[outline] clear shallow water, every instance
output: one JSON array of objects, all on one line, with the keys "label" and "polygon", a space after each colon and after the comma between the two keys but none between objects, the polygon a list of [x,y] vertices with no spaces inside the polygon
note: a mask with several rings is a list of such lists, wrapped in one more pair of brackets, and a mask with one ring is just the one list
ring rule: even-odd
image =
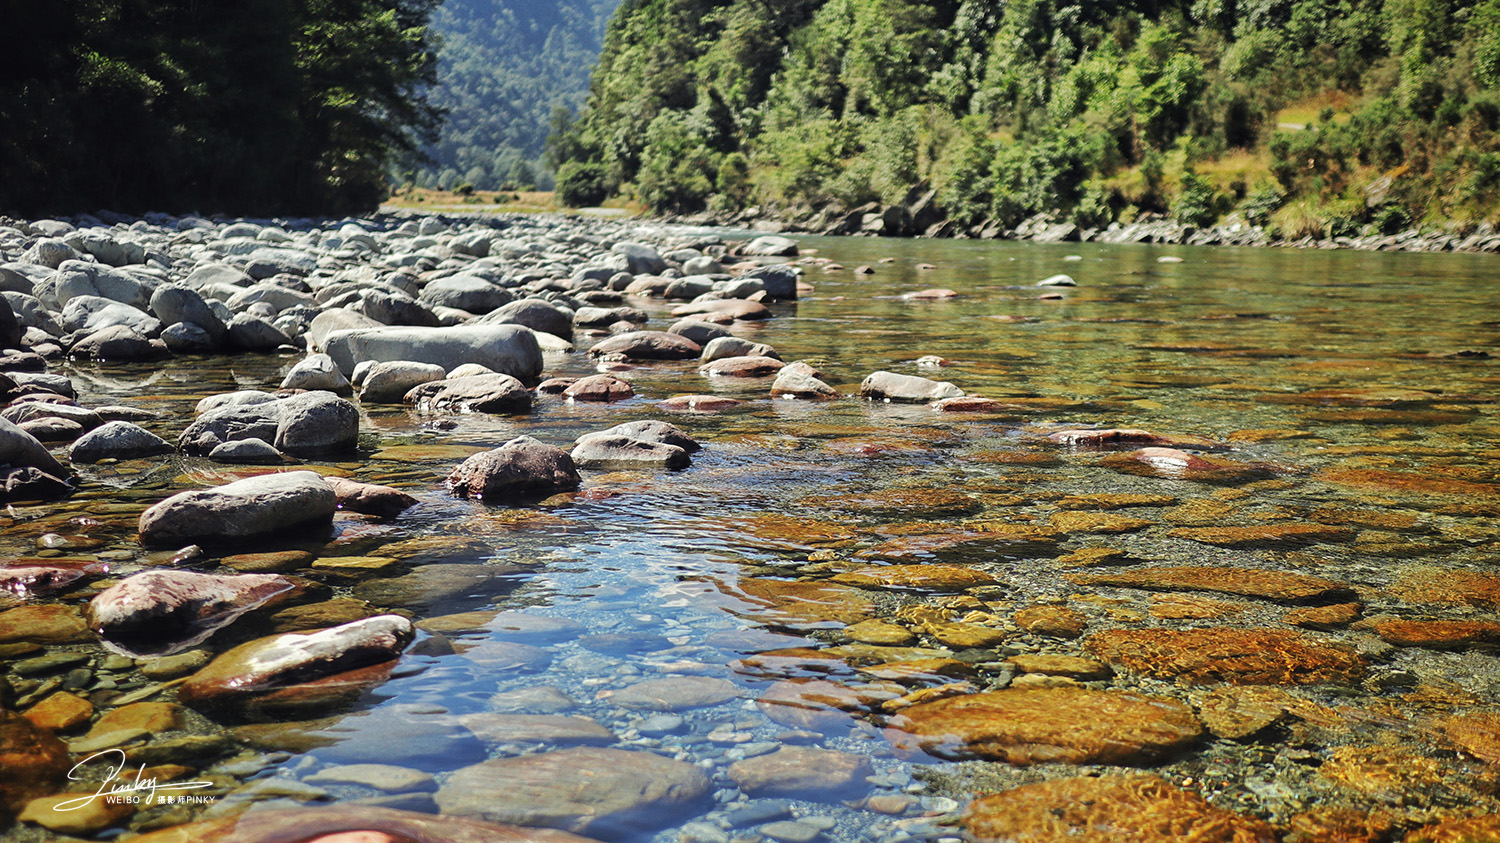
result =
[{"label": "clear shallow water", "polygon": [[[1350,584],[1371,616],[1488,618],[1495,607],[1478,598],[1420,601],[1391,587],[1425,575],[1412,564],[1485,574],[1500,555],[1500,444],[1495,413],[1500,294],[1493,257],[808,238],[801,245],[849,268],[832,274],[806,263],[812,294],[734,332],[815,364],[845,394],[876,369],[936,377],[1007,405],[999,414],[964,414],[846,399],[822,404],[767,400],[768,381],[712,383],[687,362],[627,369],[638,397],[612,406],[571,405],[542,397],[529,417],[425,417],[397,408],[367,408],[363,458],[328,464],[330,470],[407,489],[421,503],[391,523],[341,515],[321,557],[405,555],[412,539],[439,539],[443,559],[400,572],[456,562],[495,565],[497,576],[406,607],[417,621],[484,611],[423,636],[389,681],[351,707],[302,726],[239,729],[229,750],[191,763],[219,785],[209,816],[249,801],[362,801],[437,812],[430,784],[392,794],[326,777],[337,765],[383,762],[432,773],[440,785],[467,765],[558,748],[558,743],[478,738],[463,718],[496,711],[495,695],[551,686],[614,735],[603,744],[698,764],[714,782],[704,802],[645,822],[649,830],[595,829],[601,837],[654,840],[752,838],[769,822],[795,820],[837,842],[952,837],[952,816],[975,793],[1079,773],[1078,766],[939,762],[893,749],[878,703],[816,731],[772,719],[755,701],[780,679],[816,677],[870,687],[896,651],[850,652],[817,661],[801,650],[768,661],[759,652],[847,646],[846,625],[936,605],[1011,634],[1001,646],[944,649],[924,633],[914,643],[978,665],[967,677],[908,677],[887,696],[964,680],[979,691],[1011,680],[1004,659],[1024,653],[1082,655],[1080,642],[1018,631],[1011,616],[1026,605],[1067,605],[1086,616],[1089,633],[1119,628],[1283,627],[1284,604],[1211,595],[1237,607],[1216,618],[1166,618],[1147,591],[1078,585],[1067,558],[1088,547],[1124,550],[1126,563],[1225,565],[1311,573]],[[1223,806],[1281,822],[1313,803],[1400,807],[1401,798],[1335,787],[1284,757],[1352,746],[1403,744],[1461,774],[1469,763],[1406,711],[1415,690],[1430,698],[1424,717],[1488,710],[1500,672],[1488,651],[1402,649],[1382,654],[1368,684],[1299,691],[1318,703],[1356,712],[1334,737],[1204,741],[1158,768]],[[586,472],[582,492],[520,511],[449,499],[441,481],[463,455],[524,433],[562,446],[584,433],[642,417],[673,420],[705,446],[681,472]],[[33,555],[39,534],[76,532],[79,513],[101,522],[81,529],[121,574],[152,563],[133,540],[134,515],[172,490],[227,481],[240,472],[186,459],[164,465],[125,463],[82,472],[98,484],[68,503],[16,508],[3,540],[8,554]],[[169,414],[152,428],[173,439],[201,395],[276,386],[295,358],[177,360],[158,369],[70,367],[83,404],[128,403]],[[1091,424],[1202,436],[1231,443],[1225,458],[1269,468],[1270,480],[1212,483],[1122,473],[1101,464],[1101,452],[1062,450],[1043,439],[1048,430]],[[1174,506],[1127,509],[1151,525],[1120,534],[1065,530],[1042,546],[942,545],[908,556],[890,541],[944,535],[966,521],[1048,526],[1066,496],[1101,493],[1169,495]],[[727,774],[732,763],[785,746],[819,747],[868,758],[872,778],[828,799],[748,795]],[[954,562],[986,571],[998,584],[968,594],[830,586],[830,575],[889,561]],[[1240,526],[1316,522],[1356,523],[1353,541],[1225,549],[1167,535],[1175,525]],[[735,684],[739,697],[670,713],[619,707],[618,695],[637,682],[670,676],[716,677]],[[719,393],[748,402],[716,416],[663,414],[655,402],[679,393]],[[1090,687],[1138,689],[1186,700],[1204,689],[1121,672]],[[1441,816],[1445,799],[1468,810],[1489,802],[1436,783],[1402,821]],[[548,355],[547,376],[593,373],[583,353]],[[301,573],[348,597],[367,578],[315,570]],[[1349,512],[1405,515],[1415,527],[1361,524]],[[907,301],[902,294],[940,286],[960,293],[949,301]],[[144,824],[167,826],[200,810],[157,810]],[[1369,632],[1339,628],[1321,638],[1360,646]],[[655,330],[672,323],[662,302],[629,302],[652,311]],[[933,506],[954,491],[973,502],[961,513]],[[1064,272],[1078,287],[1037,289],[1035,281]],[[918,369],[926,354],[948,359],[942,369]],[[147,683],[121,669],[122,689]]]}]

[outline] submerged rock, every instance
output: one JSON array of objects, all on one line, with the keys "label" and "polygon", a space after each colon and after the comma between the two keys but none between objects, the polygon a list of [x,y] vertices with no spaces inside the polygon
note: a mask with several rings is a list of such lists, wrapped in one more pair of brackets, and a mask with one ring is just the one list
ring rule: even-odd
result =
[{"label": "submerged rock", "polygon": [[441,816],[366,804],[347,803],[333,806],[265,810],[201,820],[135,837],[139,843],[199,843],[212,840],[216,843],[267,843],[274,840],[287,840],[359,843],[532,843],[598,843],[592,839],[553,829],[525,828],[454,816]]},{"label": "submerged rock", "polygon": [[85,434],[75,441],[69,450],[69,459],[76,463],[96,463],[105,459],[130,459],[168,454],[174,451],[173,446],[158,436],[128,421],[111,421]]},{"label": "submerged rock", "polygon": [[880,371],[870,375],[861,383],[860,394],[867,399],[906,403],[927,403],[941,399],[961,397],[965,393],[952,383],[935,381],[925,378]]},{"label": "submerged rock", "polygon": [[0,709],[0,757],[4,763],[0,765],[0,823],[8,823],[33,799],[55,793],[63,784],[73,762],[67,747],[62,741],[21,715]]},{"label": "submerged rock", "polygon": [[971,839],[979,843],[1002,841],[1009,843],[1050,843],[1064,839],[1073,843],[1116,843],[1125,839],[1134,843],[1269,843],[1279,838],[1274,829],[1262,821],[1218,808],[1197,795],[1178,789],[1155,775],[1131,774],[1067,778],[1030,784],[979,799],[966,809],[962,822]]},{"label": "submerged rock", "polygon": [[512,758],[500,758],[456,771],[440,789],[436,799],[443,813],[532,826],[547,826],[615,838],[655,830],[699,810],[711,787],[707,774],[695,765],[642,751],[599,748],[574,748]]},{"label": "submerged rock", "polygon": [[1366,674],[1365,660],[1350,649],[1318,642],[1291,630],[1249,630],[1215,628],[1184,630],[1157,629],[1108,631],[1091,636],[1084,647],[1097,657],[1114,665],[1151,677],[1199,684],[1221,682],[1249,685],[1345,684],[1360,681]]},{"label": "submerged rock", "polygon": [[161,545],[222,542],[270,535],[293,529],[330,523],[336,507],[336,494],[316,472],[294,471],[257,476],[210,489],[179,493],[147,509],[140,517],[139,529],[142,542],[149,545]]},{"label": "submerged rock", "polygon": [[949,698],[910,706],[890,722],[897,745],[915,746],[941,757],[976,757],[1023,765],[1050,763],[1135,765],[1159,761],[1197,741],[1204,729],[1188,706],[1174,700],[1131,693],[1070,688],[1007,689]]},{"label": "submerged rock", "polygon": [[90,602],[86,615],[89,625],[98,632],[110,648],[138,659],[171,655],[198,645],[245,613],[293,588],[293,583],[279,576],[264,574],[215,575],[185,571],[146,571],[129,577],[101,592]]},{"label": "submerged rock", "polygon": [[324,480],[333,490],[336,496],[336,505],[338,509],[387,518],[394,517],[417,503],[416,498],[393,487],[356,481],[331,475]]},{"label": "submerged rock", "polygon": [[530,412],[532,404],[532,394],[517,378],[501,373],[489,373],[424,382],[412,388],[403,398],[404,402],[413,405],[421,412],[480,412],[498,414]]}]

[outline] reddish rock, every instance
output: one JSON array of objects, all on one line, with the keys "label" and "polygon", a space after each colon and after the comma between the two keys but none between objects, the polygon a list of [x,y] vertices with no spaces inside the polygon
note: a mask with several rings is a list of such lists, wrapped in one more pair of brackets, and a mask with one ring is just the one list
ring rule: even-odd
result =
[{"label": "reddish rock", "polygon": [[589,402],[601,402],[605,403],[626,400],[634,396],[634,390],[628,382],[607,374],[600,374],[580,378],[565,388],[561,394],[574,401]]},{"label": "reddish rock", "polygon": [[722,358],[713,361],[699,368],[698,373],[710,377],[756,378],[774,376],[786,366],[783,362],[769,357],[744,356]]},{"label": "reddish rock", "polygon": [[671,311],[672,316],[677,317],[711,315],[746,321],[759,321],[774,318],[774,313],[766,306],[757,302],[740,299],[719,299],[699,302],[693,302],[675,307]]},{"label": "reddish rock", "polygon": [[756,701],[758,708],[770,719],[785,726],[828,733],[847,729],[854,723],[853,714],[875,710],[883,702],[901,697],[901,686],[889,684],[858,686],[818,679],[797,678],[778,681],[770,686]]},{"label": "reddish rock", "polygon": [[1013,622],[1021,629],[1032,634],[1058,638],[1073,639],[1079,637],[1087,627],[1087,620],[1080,612],[1061,606],[1030,606],[1017,611],[1013,617]]},{"label": "reddish rock", "polygon": [[1126,453],[1108,455],[1101,461],[1104,466],[1129,474],[1214,483],[1232,483],[1270,476],[1274,473],[1266,467],[1242,463],[1222,458],[1195,455],[1175,448],[1149,447]]},{"label": "reddish rock", "polygon": [[1378,809],[1374,811],[1332,807],[1316,809],[1293,816],[1289,822],[1287,831],[1282,843],[1382,843],[1390,839],[1396,824],[1394,817],[1389,813]]},{"label": "reddish rock", "polygon": [[900,746],[915,746],[944,758],[978,757],[1021,765],[1052,763],[1129,765],[1156,762],[1194,743],[1202,735],[1202,726],[1188,707],[1174,700],[1131,693],[1070,688],[1007,689],[913,705],[891,720],[892,739]]},{"label": "reddish rock", "polygon": [[1500,644],[1500,622],[1483,621],[1435,620],[1386,620],[1374,624],[1374,631],[1385,641],[1396,646],[1438,649],[1457,649],[1477,646],[1490,647]]},{"label": "reddish rock", "polygon": [[827,800],[857,793],[873,772],[868,757],[836,751],[806,747],[785,746],[774,752],[738,761],[728,766],[727,775],[744,792],[753,797],[786,797],[808,800]]},{"label": "reddish rock", "polygon": [[1282,619],[1288,624],[1310,629],[1325,630],[1339,629],[1347,626],[1359,618],[1363,608],[1362,604],[1350,602],[1323,606],[1305,607],[1288,612]]},{"label": "reddish rock", "polygon": [[1325,579],[1273,570],[1206,566],[1182,566],[1149,568],[1089,575],[1081,574],[1066,575],[1069,581],[1085,585],[1098,585],[1168,591],[1204,591],[1237,595],[1290,603],[1320,602],[1349,596],[1351,592],[1348,585]]},{"label": "reddish rock", "polygon": [[1464,752],[1489,764],[1500,764],[1500,716],[1493,712],[1479,711],[1449,717],[1439,722],[1438,728],[1445,738]]},{"label": "reddish rock", "polygon": [[417,502],[416,498],[393,487],[356,481],[336,476],[328,476],[323,479],[335,491],[337,509],[386,518],[394,517]]},{"label": "reddish rock", "polygon": [[74,763],[65,744],[21,715],[0,709],[0,823],[8,823],[30,800],[58,792]]},{"label": "reddish rock", "polygon": [[1468,498],[1492,501],[1500,499],[1500,486],[1435,474],[1423,474],[1364,468],[1331,468],[1316,474],[1317,479],[1333,484],[1354,487],[1384,494],[1398,492],[1445,497]]},{"label": "reddish rock", "polygon": [[944,288],[932,288],[903,294],[902,298],[908,300],[915,300],[919,301],[952,299],[958,297],[959,293],[953,290]]},{"label": "reddish rock", "polygon": [[1085,649],[1107,662],[1150,677],[1201,684],[1220,682],[1273,685],[1348,683],[1359,681],[1367,673],[1363,658],[1349,650],[1315,642],[1291,630],[1248,630],[1211,628],[1188,630],[1115,630],[1096,634],[1085,641]]},{"label": "reddish rock", "polygon": [[711,395],[681,395],[659,402],[656,406],[663,410],[671,412],[687,412],[710,413],[722,412],[739,406],[745,403],[740,400]]},{"label": "reddish rock", "polygon": [[1047,438],[1054,443],[1071,447],[1088,448],[1129,447],[1155,446],[1166,449],[1224,450],[1226,446],[1222,443],[1201,437],[1182,435],[1163,435],[1140,429],[1072,429],[1051,433]]},{"label": "reddish rock", "polygon": [[1051,526],[1066,533],[1119,534],[1138,531],[1153,526],[1155,522],[1145,519],[1135,518],[1113,513],[1084,511],[1064,511],[1053,514],[1049,520]]},{"label": "reddish rock", "polygon": [[935,411],[944,412],[982,412],[991,413],[1008,411],[1006,405],[991,399],[971,395],[944,399],[930,403],[929,407]]},{"label": "reddish rock", "polygon": [[634,331],[611,336],[595,344],[588,352],[591,357],[599,357],[612,354],[620,354],[631,360],[674,360],[697,359],[701,354],[702,348],[699,344],[679,335],[660,331]]},{"label": "reddish rock", "polygon": [[1178,789],[1155,775],[1134,774],[1068,778],[1031,784],[979,799],[969,806],[961,821],[975,843],[1116,843],[1276,843],[1278,836],[1275,829],[1261,820],[1217,808],[1198,795]]},{"label": "reddish rock", "polygon": [[929,591],[962,591],[977,587],[997,584],[999,580],[984,572],[973,568],[953,565],[904,564],[880,567],[867,567],[837,575],[832,580],[850,585]]},{"label": "reddish rock", "polygon": [[1500,814],[1492,813],[1469,818],[1446,820],[1424,826],[1410,832],[1403,838],[1402,843],[1487,843],[1500,839]]}]

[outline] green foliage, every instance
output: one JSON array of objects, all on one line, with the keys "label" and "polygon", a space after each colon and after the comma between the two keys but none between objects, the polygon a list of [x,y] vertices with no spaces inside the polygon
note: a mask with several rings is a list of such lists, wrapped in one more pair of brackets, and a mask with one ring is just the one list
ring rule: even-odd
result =
[{"label": "green foliage", "polygon": [[[599,162],[613,185],[633,191],[657,209],[843,206],[901,201],[915,185],[932,185],[948,217],[961,225],[1012,224],[1037,213],[1056,213],[1092,227],[1150,212],[1205,226],[1236,206],[1248,221],[1302,233],[1345,233],[1367,224],[1392,225],[1398,207],[1409,221],[1493,219],[1500,210],[1500,38],[1500,0],[1009,0],[783,0],[633,0],[612,20],[586,108],[553,142],[559,160]],[[1385,205],[1368,211],[1363,190],[1388,176]]]},{"label": "green foliage", "polygon": [[560,168],[557,175],[557,199],[562,205],[570,207],[589,207],[598,205],[610,196],[605,168],[601,165],[587,162],[569,162]]},{"label": "green foliage", "polygon": [[338,213],[369,210],[384,196],[389,165],[436,125],[437,113],[423,98],[434,73],[434,43],[425,25],[437,0],[244,0],[232,3],[150,3],[143,0],[54,0],[10,4],[6,24],[13,36],[0,77],[0,121],[8,128],[0,139],[0,208],[16,214],[55,213],[108,207],[126,211],[161,210],[249,213]]}]

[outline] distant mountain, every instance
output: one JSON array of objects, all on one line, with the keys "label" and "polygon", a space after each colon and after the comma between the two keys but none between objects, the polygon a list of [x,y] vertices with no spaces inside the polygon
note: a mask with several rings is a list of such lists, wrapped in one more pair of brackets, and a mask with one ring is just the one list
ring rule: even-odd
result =
[{"label": "distant mountain", "polygon": [[448,112],[437,142],[427,150],[434,162],[417,171],[418,185],[448,187],[466,181],[480,189],[498,189],[507,183],[523,187],[537,182],[550,187],[551,177],[540,163],[553,109],[563,107],[576,112],[587,94],[590,72],[599,55],[604,30],[620,0],[447,0],[432,13],[431,28],[443,38],[439,67],[439,82],[429,100]]}]

